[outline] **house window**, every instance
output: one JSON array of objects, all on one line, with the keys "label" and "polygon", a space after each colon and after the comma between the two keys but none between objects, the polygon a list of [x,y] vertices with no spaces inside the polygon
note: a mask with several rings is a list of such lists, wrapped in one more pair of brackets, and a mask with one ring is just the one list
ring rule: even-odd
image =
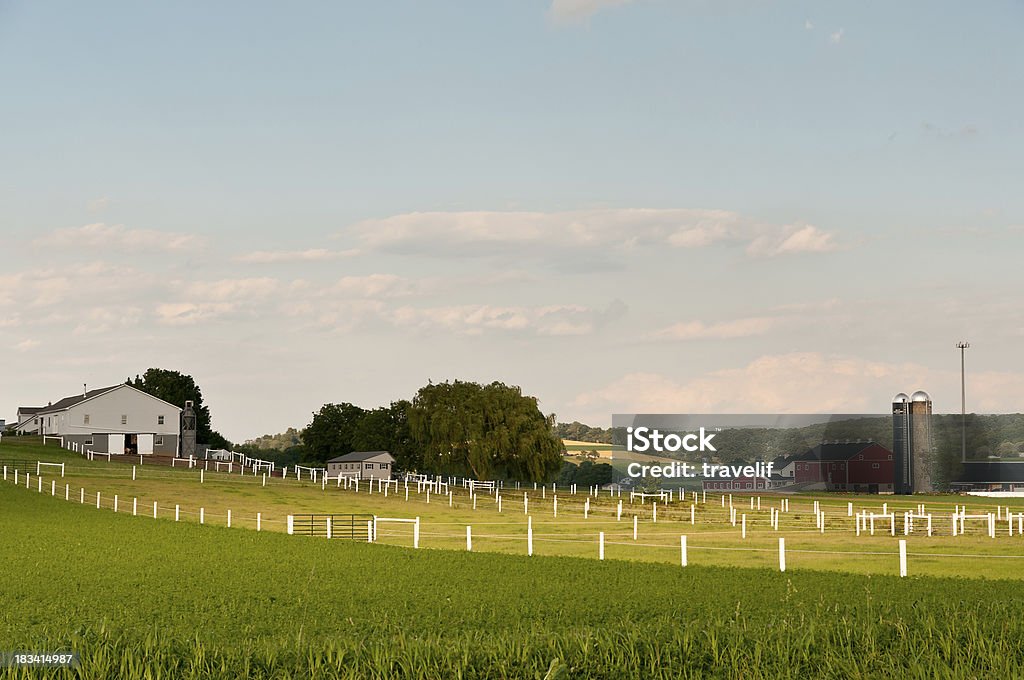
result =
[{"label": "house window", "polygon": [[126,425],[128,420],[128,416],[126,414],[122,414],[121,417],[121,423],[122,425]]},{"label": "house window", "polygon": [[90,438],[85,439],[83,443],[85,445],[93,445],[93,438],[90,437]]},{"label": "house window", "polygon": [[388,463],[381,463],[380,465],[381,469],[388,469],[389,465]]},{"label": "house window", "polygon": [[878,469],[880,468],[880,464],[876,462],[877,463],[872,463],[872,469]]},{"label": "house window", "polygon": [[892,454],[889,454],[887,457],[888,460],[892,460],[893,458]]},{"label": "house window", "polygon": [[365,469],[372,469],[373,465],[372,463],[365,463]]},{"label": "house window", "polygon": [[90,415],[88,414],[84,414],[84,423],[85,425],[89,425],[90,423]]},{"label": "house window", "polygon": [[164,438],[161,436],[159,437],[155,437],[154,441],[154,445],[157,446],[163,446],[164,442]]},{"label": "house window", "polygon": [[165,423],[165,416],[162,415],[158,415],[158,425],[164,425]]}]

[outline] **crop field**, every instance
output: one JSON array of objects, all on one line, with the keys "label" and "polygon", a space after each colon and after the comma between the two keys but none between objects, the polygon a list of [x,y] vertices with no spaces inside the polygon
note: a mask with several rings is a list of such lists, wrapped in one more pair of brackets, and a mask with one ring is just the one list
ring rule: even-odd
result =
[{"label": "crop field", "polygon": [[[690,525],[689,500],[660,507],[654,523],[652,503],[624,503],[623,520],[615,520],[618,497],[594,499],[584,520],[585,490],[574,497],[559,489],[559,516],[554,517],[552,493],[527,490],[534,531],[534,555],[527,558],[524,501],[507,489],[500,514],[492,497],[477,495],[477,510],[463,488],[451,501],[445,496],[368,494],[287,479],[233,475],[143,466],[109,463],[4,439],[0,459],[66,460],[65,477],[49,473],[0,483],[0,516],[5,568],[0,634],[4,650],[76,650],[81,656],[81,677],[408,677],[412,678],[629,677],[1014,677],[1024,660],[1020,559],[1024,540],[1001,525],[994,540],[978,523],[956,538],[937,520],[933,538],[910,534],[910,577],[898,578],[895,543],[901,535],[855,536],[845,505],[910,507],[921,501],[937,516],[967,502],[969,514],[996,507],[992,499],[794,496],[777,532],[767,524],[767,506],[779,507],[780,496],[761,496],[762,512],[749,510],[749,497],[733,497],[734,507],[746,503],[747,539],[743,539],[717,495],[698,505]],[[414,550],[408,525],[382,525],[376,544],[284,534],[286,515],[332,512],[422,519],[420,550]],[[76,677],[69,671],[8,670],[8,677]],[[787,572],[778,570],[777,538],[782,535],[789,547]],[[825,534],[815,528],[814,499],[826,510]],[[679,535],[689,538],[688,566],[680,566]],[[599,562],[597,536],[605,531],[606,559]],[[466,550],[467,525],[473,526],[473,553]],[[232,529],[225,528],[227,509],[233,512]]]},{"label": "crop field", "polygon": [[[691,514],[692,493],[671,503],[630,502],[629,495],[588,497],[585,488],[573,495],[562,489],[506,488],[501,494],[501,509],[494,495],[477,494],[474,502],[466,489],[453,487],[453,496],[419,493],[413,484],[409,492],[370,493],[364,481],[359,491],[303,480],[262,477],[156,466],[133,466],[125,463],[87,460],[51,445],[44,448],[5,440],[0,446],[0,459],[65,460],[65,478],[55,478],[43,468],[43,487],[30,469],[30,490],[95,507],[98,493],[101,508],[111,512],[117,496],[118,512],[152,517],[155,501],[158,518],[179,521],[209,525],[224,526],[230,509],[233,528],[256,529],[258,515],[261,532],[286,532],[287,515],[330,514],[364,514],[403,519],[421,518],[420,549],[466,550],[466,526],[471,527],[473,551],[524,555],[528,549],[528,528],[532,523],[534,555],[598,558],[600,535],[604,533],[605,559],[680,564],[680,537],[686,535],[689,565],[779,568],[778,538],[785,537],[787,568],[888,575],[899,573],[897,539],[907,539],[909,572],[913,575],[958,576],[964,574],[1003,579],[1024,579],[1024,535],[1018,532],[1023,499],[994,499],[958,496],[907,497],[834,494],[763,494],[759,497],[732,495],[736,518],[734,526],[727,496],[699,493]],[[951,517],[955,507],[966,506],[968,515],[999,512],[996,537],[990,538],[985,520],[967,519],[964,535],[952,536]],[[414,543],[410,524],[381,524],[376,542],[408,547]],[[877,520],[873,537],[866,529],[856,536],[855,518],[848,515],[851,502],[855,512],[895,513],[896,535],[892,536],[890,520]],[[933,517],[933,536],[927,537],[923,520],[915,520],[913,534],[903,536],[903,511],[916,510],[921,502]],[[771,514],[786,498],[789,511],[779,513],[779,530],[771,527]],[[816,502],[824,514],[824,533],[813,511]],[[23,470],[18,480],[24,486]]]}]

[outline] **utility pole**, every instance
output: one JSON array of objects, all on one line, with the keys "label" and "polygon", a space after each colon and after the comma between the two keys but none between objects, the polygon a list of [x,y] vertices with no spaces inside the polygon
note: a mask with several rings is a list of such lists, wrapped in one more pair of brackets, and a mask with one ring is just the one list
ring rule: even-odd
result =
[{"label": "utility pole", "polygon": [[970,346],[968,342],[964,341],[959,341],[955,346],[961,350],[961,380],[962,414],[962,462],[966,462],[966,424],[965,379],[965,350]]}]

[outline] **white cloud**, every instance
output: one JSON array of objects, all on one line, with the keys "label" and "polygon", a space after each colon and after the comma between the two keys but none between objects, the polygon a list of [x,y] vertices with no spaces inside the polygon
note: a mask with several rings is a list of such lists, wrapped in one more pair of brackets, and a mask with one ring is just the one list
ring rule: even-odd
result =
[{"label": "white cloud", "polygon": [[27,352],[37,347],[41,344],[39,340],[33,339],[26,339],[13,346],[13,350],[14,349],[19,352]]},{"label": "white cloud", "polygon": [[720,339],[730,339],[762,335],[770,329],[775,321],[766,317],[754,317],[717,323],[707,324],[701,321],[679,322],[656,332],[654,336],[661,339],[678,340]]},{"label": "white cloud", "polygon": [[243,278],[196,282],[189,285],[186,289],[186,296],[190,299],[199,299],[207,301],[228,301],[245,300],[256,301],[266,299],[274,295],[280,289],[280,283],[277,279],[265,278]]},{"label": "white cloud", "polygon": [[427,308],[402,307],[389,312],[390,320],[399,326],[424,330],[443,330],[470,335],[478,335],[488,331],[521,332],[549,336],[582,335],[594,332],[601,315],[588,307],[577,305],[557,305],[533,307],[525,306],[498,306],[481,304],[477,305],[461,305]]},{"label": "white cloud", "polygon": [[110,306],[106,307],[96,307],[82,311],[79,315],[79,321],[72,331],[72,335],[79,336],[111,333],[115,331],[120,331],[137,326],[142,320],[144,314],[142,308],[135,306]]},{"label": "white cloud", "polygon": [[111,204],[111,200],[107,197],[101,197],[88,201],[87,206],[88,211],[95,213],[105,211]]},{"label": "white cloud", "polygon": [[94,223],[79,227],[58,229],[33,241],[33,245],[40,247],[74,249],[88,248],[97,249],[178,251],[202,245],[203,240],[197,235],[141,229],[129,229],[122,225],[107,225],[103,223]]},{"label": "white cloud", "polygon": [[347,234],[355,238],[368,250],[423,255],[449,256],[514,255],[523,256],[548,254],[554,251],[629,251],[645,247],[668,246],[682,248],[698,248],[727,243],[748,243],[748,254],[755,256],[831,250],[833,235],[810,225],[778,226],[759,224],[732,211],[712,209],[651,209],[635,208],[537,212],[521,211],[415,212],[359,222],[347,230]]},{"label": "white cloud", "polygon": [[341,250],[320,249],[273,251],[256,251],[239,255],[233,258],[235,262],[262,264],[297,262],[307,262],[328,261],[355,256],[359,251],[355,249]]},{"label": "white cloud", "polygon": [[752,256],[759,257],[773,257],[786,254],[807,253],[818,253],[831,251],[837,248],[833,234],[823,231],[812,225],[795,225],[785,227],[780,230],[758,236],[747,246],[747,253]]},{"label": "white cloud", "polygon": [[897,392],[929,384],[929,371],[920,365],[877,362],[846,356],[831,356],[812,352],[763,356],[740,368],[713,371],[683,382],[654,373],[630,373],[597,390],[579,395],[573,402],[574,407],[584,410],[597,422],[607,421],[610,413],[857,413],[885,413],[889,406],[888,398]]},{"label": "white cloud", "polygon": [[167,325],[188,325],[210,321],[234,311],[234,305],[227,303],[202,303],[181,302],[157,305],[156,314],[157,320],[161,323]]},{"label": "white cloud", "polygon": [[367,298],[396,297],[413,294],[416,290],[416,284],[408,279],[389,274],[372,274],[364,276],[349,276],[343,277],[327,289],[326,294],[346,297]]},{"label": "white cloud", "polygon": [[844,34],[844,28],[840,28],[834,32],[829,35],[829,40],[831,44],[838,44],[842,41]]},{"label": "white cloud", "polygon": [[634,0],[552,0],[548,12],[549,16],[556,22],[578,21],[587,18],[597,12],[607,8],[625,5],[634,2]]}]

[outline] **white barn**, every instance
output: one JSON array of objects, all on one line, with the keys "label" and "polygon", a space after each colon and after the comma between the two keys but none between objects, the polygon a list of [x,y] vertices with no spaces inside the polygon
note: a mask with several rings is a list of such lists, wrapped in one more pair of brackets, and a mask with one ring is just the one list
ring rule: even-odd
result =
[{"label": "white barn", "polygon": [[176,454],[178,449],[181,408],[128,385],[121,384],[65,398],[39,410],[33,417],[37,419],[39,435],[62,437],[64,442],[74,442],[93,451],[116,454]]}]

